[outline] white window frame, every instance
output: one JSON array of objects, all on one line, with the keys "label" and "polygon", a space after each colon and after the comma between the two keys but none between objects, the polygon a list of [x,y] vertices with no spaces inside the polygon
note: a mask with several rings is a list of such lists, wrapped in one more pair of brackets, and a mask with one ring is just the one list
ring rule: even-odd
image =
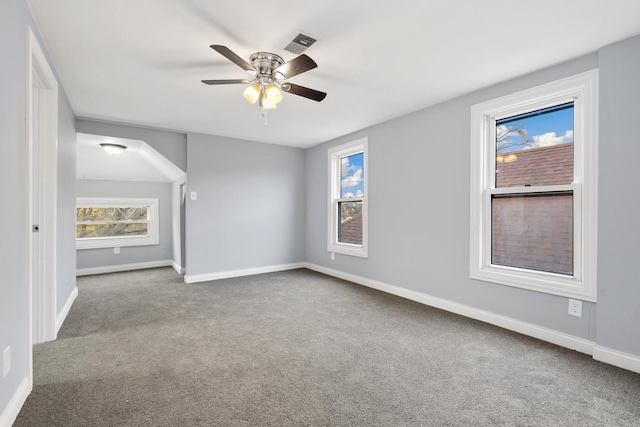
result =
[{"label": "white window frame", "polygon": [[76,249],[82,249],[108,248],[117,247],[123,247],[145,245],[155,245],[159,244],[159,202],[157,198],[109,198],[87,197],[77,197],[77,208],[90,207],[146,207],[148,214],[148,235],[144,236],[116,236],[76,239]]},{"label": "white window frame", "polygon": [[[594,70],[475,105],[471,109],[471,225],[470,278],[588,301],[596,301],[597,225],[597,164],[598,142],[598,70]],[[508,193],[523,193],[573,190],[574,222],[574,270],[572,276],[491,264],[491,249],[491,199],[492,195]],[[523,187],[495,188],[495,125],[497,120],[567,102],[574,102],[574,178],[572,184],[540,187]]]},{"label": "white window frame", "polygon": [[[328,184],[329,192],[328,215],[328,251],[331,253],[336,253],[364,258],[368,258],[368,202],[369,194],[368,183],[369,179],[368,170],[369,159],[368,154],[368,138],[365,137],[339,146],[334,147],[328,150]],[[364,177],[364,197],[340,198],[341,170],[341,158],[359,153],[364,153],[363,171]],[[339,209],[339,203],[344,202],[355,202],[362,201],[362,245],[343,243],[338,241],[339,222],[340,220]]]}]

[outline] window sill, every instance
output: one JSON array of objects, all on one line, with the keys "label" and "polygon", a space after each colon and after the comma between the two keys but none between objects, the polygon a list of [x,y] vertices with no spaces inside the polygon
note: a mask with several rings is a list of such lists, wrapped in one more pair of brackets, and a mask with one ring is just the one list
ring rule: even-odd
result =
[{"label": "window sill", "polygon": [[364,246],[358,245],[334,244],[328,247],[328,252],[332,253],[336,253],[340,254],[363,258],[368,258],[368,252]]},{"label": "window sill", "polygon": [[112,237],[114,238],[90,239],[76,240],[76,250],[122,247],[157,245],[159,244],[159,239],[157,239],[146,237],[138,238],[124,237]]},{"label": "window sill", "polygon": [[476,280],[525,289],[533,291],[591,302],[596,302],[596,297],[595,292],[590,289],[585,283],[577,278],[550,273],[538,272],[534,272],[516,268],[506,267],[491,266],[471,272],[470,278]]}]

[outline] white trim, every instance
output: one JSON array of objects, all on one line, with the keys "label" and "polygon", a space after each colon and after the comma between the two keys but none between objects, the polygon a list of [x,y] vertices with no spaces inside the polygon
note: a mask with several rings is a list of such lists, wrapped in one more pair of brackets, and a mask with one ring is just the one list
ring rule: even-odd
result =
[{"label": "white trim", "polygon": [[173,260],[159,260],[161,261],[156,261],[133,263],[115,265],[76,269],[76,276],[81,276],[99,274],[145,269],[162,267],[173,266]]},{"label": "white trim", "polygon": [[[56,339],[56,330],[57,204],[58,98],[58,83],[31,27],[26,25],[26,62],[25,67],[26,77],[25,122],[26,166],[27,222],[25,232],[26,242],[27,304],[26,308],[28,329],[25,352],[27,355],[25,376],[27,396],[33,386],[33,345]],[[39,175],[40,181],[39,201],[40,229],[39,236],[39,279],[34,280],[33,273],[33,173],[33,143],[34,133],[33,90],[36,85],[41,85],[38,120]],[[37,294],[39,300],[33,301]]]},{"label": "white trim", "polygon": [[[369,175],[368,167],[369,163],[368,142],[368,138],[364,137],[339,146],[333,147],[328,150],[328,213],[327,217],[328,223],[327,250],[332,253],[337,253],[365,258],[368,258],[368,201],[370,196],[368,187]],[[349,201],[362,202],[362,245],[344,243],[338,242],[338,202]],[[364,162],[363,166],[364,180],[363,187],[364,193],[364,197],[356,197],[349,199],[344,199],[340,198],[340,177],[341,163],[340,159],[358,153],[364,153]]]},{"label": "white trim", "polygon": [[79,288],[75,287],[69,296],[65,304],[60,312],[57,316],[56,321],[56,336],[59,331],[65,320],[72,306],[78,295],[78,289]]},{"label": "white trim", "polygon": [[178,274],[184,275],[185,273],[185,268],[181,266],[177,263],[174,261],[173,260],[171,265]]},{"label": "white trim", "polygon": [[305,263],[306,268],[325,274],[395,295],[430,306],[507,329],[516,332],[590,355],[592,354],[595,343],[591,341],[539,326],[500,315],[419,292],[340,271],[309,263]]},{"label": "white trim", "polygon": [[184,283],[193,283],[216,280],[230,278],[247,276],[275,272],[297,269],[306,267],[306,263],[300,262],[302,263],[295,263],[269,266],[237,270],[232,270],[220,272],[196,275],[184,275]]},{"label": "white trim", "polygon": [[596,360],[634,372],[640,373],[640,357],[618,351],[597,345],[595,345],[593,351],[593,358]]},{"label": "white trim", "polygon": [[30,389],[29,385],[30,381],[28,377],[24,377],[14,394],[0,415],[0,427],[8,427],[12,426],[30,393]]},{"label": "white trim", "polygon": [[[598,69],[587,72],[471,106],[471,197],[470,232],[471,236],[470,255],[470,278],[588,301],[596,302],[597,254],[597,186],[598,123]],[[491,195],[508,192],[556,191],[570,188],[573,192],[574,208],[574,276],[569,276],[501,266],[491,264]],[[565,102],[574,102],[574,182],[570,185],[543,187],[496,189],[493,178],[495,171],[494,165],[495,147],[492,136],[498,119]]]}]

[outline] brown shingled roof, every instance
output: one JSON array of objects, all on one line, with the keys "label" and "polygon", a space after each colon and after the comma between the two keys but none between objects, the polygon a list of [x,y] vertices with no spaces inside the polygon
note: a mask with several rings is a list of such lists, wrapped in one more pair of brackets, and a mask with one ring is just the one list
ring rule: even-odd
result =
[{"label": "brown shingled roof", "polygon": [[496,188],[528,185],[535,186],[550,185],[571,184],[573,180],[573,143],[565,143],[546,147],[528,149],[505,153],[499,153],[496,159]]}]

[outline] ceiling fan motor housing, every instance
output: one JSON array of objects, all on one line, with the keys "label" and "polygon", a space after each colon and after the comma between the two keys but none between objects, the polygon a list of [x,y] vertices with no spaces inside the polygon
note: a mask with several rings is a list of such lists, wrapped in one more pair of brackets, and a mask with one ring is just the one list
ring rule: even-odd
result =
[{"label": "ceiling fan motor housing", "polygon": [[284,60],[279,56],[275,54],[267,52],[258,52],[251,55],[250,58],[251,65],[257,70],[260,75],[265,75],[272,76],[274,70],[284,64]]}]

